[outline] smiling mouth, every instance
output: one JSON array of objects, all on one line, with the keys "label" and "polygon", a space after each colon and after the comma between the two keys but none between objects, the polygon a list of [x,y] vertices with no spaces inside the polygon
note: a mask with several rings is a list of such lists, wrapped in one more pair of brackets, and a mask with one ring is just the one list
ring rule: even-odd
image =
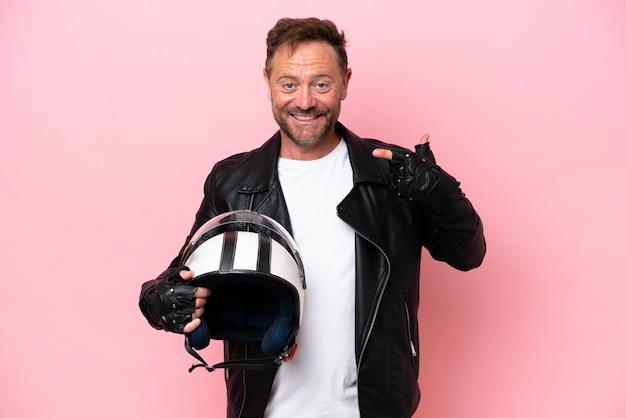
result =
[{"label": "smiling mouth", "polygon": [[313,115],[312,115],[292,114],[291,115],[295,120],[307,122],[305,121],[311,121],[316,119],[322,115],[317,114]]}]

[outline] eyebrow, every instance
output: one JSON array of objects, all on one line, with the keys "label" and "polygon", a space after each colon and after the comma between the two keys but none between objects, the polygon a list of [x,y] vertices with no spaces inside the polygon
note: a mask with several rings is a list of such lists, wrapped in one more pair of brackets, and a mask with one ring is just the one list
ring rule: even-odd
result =
[{"label": "eyebrow", "polygon": [[[298,77],[293,75],[280,75],[276,80],[276,81],[289,80],[294,80],[298,79]],[[334,81],[333,77],[327,74],[319,74],[321,75],[316,75],[311,78],[316,79],[327,78]]]}]

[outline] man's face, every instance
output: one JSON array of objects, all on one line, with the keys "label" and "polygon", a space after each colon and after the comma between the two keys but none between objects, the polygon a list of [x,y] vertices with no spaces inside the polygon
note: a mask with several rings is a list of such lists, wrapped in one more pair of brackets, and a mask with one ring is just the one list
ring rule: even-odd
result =
[{"label": "man's face", "polygon": [[352,71],[348,70],[344,76],[339,68],[337,56],[332,46],[324,42],[302,42],[292,51],[286,46],[278,49],[271,62],[270,73],[264,72],[274,117],[284,135],[302,149],[312,149],[334,135],[334,128],[339,116],[342,100],[346,98],[348,82]]}]

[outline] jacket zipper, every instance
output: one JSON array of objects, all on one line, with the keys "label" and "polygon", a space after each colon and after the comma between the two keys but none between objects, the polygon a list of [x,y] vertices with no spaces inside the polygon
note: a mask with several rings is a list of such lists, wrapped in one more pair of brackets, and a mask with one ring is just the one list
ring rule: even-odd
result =
[{"label": "jacket zipper", "polygon": [[411,318],[409,306],[408,294],[404,292],[403,296],[403,300],[406,319],[407,335],[409,347],[411,352],[411,356],[412,362],[415,366],[417,359],[417,351],[414,343],[412,330],[411,323]]},{"label": "jacket zipper", "polygon": [[371,335],[373,328],[380,306],[381,301],[388,282],[389,278],[390,263],[388,258],[384,251],[375,243],[361,234],[357,230],[356,233],[367,241],[373,245],[384,255],[388,268],[388,272],[385,277],[383,286],[379,296],[376,302],[375,310],[374,315],[368,328],[365,340],[359,354],[357,361],[357,388],[358,386],[358,379],[360,367],[365,349],[367,345]]}]

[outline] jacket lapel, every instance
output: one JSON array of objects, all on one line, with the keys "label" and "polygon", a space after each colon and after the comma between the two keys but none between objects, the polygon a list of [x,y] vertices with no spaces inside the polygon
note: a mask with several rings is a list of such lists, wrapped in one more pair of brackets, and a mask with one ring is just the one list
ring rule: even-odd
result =
[{"label": "jacket lapel", "polygon": [[245,195],[249,195],[248,204],[249,209],[268,216],[275,220],[285,227],[292,235],[293,233],[290,220],[283,193],[278,180],[277,166],[280,147],[280,133],[277,132],[259,148],[253,151],[254,155],[249,165],[249,169],[238,186],[238,192]]}]

